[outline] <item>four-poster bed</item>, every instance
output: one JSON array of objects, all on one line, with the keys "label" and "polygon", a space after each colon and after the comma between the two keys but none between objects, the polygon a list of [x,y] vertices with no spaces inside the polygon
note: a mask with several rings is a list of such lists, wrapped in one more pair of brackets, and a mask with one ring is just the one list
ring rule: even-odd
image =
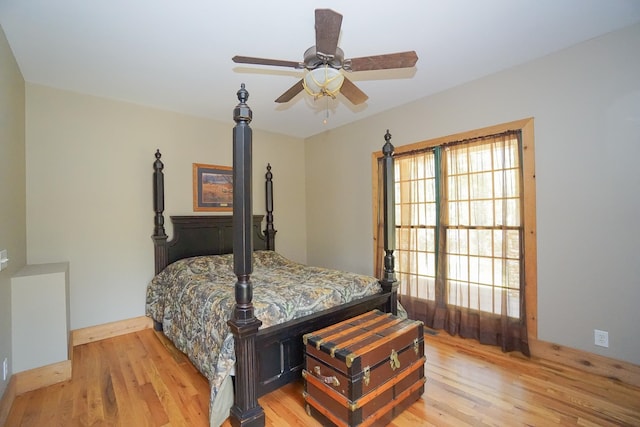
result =
[{"label": "four-poster bed", "polygon": [[[263,216],[252,214],[252,134],[249,125],[252,113],[247,104],[248,94],[243,85],[238,92],[239,104],[234,108],[233,153],[233,215],[195,216],[172,216],[173,236],[169,242],[164,227],[164,168],[159,150],[155,153],[154,172],[154,218],[155,276],[147,291],[147,315],[153,318],[156,329],[164,331],[180,350],[184,351],[212,384],[211,419],[213,425],[222,421],[213,419],[217,410],[226,418],[229,404],[232,424],[245,426],[264,425],[264,413],[258,402],[258,397],[283,385],[300,378],[304,362],[303,335],[374,309],[397,314],[397,283],[395,279],[393,261],[394,227],[385,227],[385,271],[382,279],[300,265],[286,260],[275,252],[275,231],[273,219],[273,185],[271,167],[266,168],[266,228],[261,232]],[[385,149],[385,166],[392,171],[385,175],[385,224],[393,224],[393,148],[387,131]],[[203,347],[218,338],[212,348],[232,356],[221,363],[222,356],[205,354]],[[286,289],[282,283],[286,277],[294,281],[294,288]],[[230,382],[229,372],[234,374],[234,390],[229,399]],[[286,300],[272,303],[273,293]],[[182,322],[187,318],[193,318],[198,324]],[[223,395],[233,402],[220,403]],[[224,293],[218,301],[211,295]],[[176,285],[168,282],[177,278],[181,282]],[[188,302],[181,307],[176,300],[183,300]],[[288,292],[295,301],[285,299]],[[217,323],[217,330],[208,323]],[[200,278],[205,283],[195,285]],[[314,307],[300,310],[305,305]]]}]

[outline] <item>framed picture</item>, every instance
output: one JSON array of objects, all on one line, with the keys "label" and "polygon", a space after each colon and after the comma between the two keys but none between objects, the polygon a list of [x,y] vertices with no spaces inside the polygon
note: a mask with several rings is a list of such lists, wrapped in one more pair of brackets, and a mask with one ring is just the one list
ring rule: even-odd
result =
[{"label": "framed picture", "polygon": [[231,167],[193,163],[193,211],[233,211],[233,176]]}]

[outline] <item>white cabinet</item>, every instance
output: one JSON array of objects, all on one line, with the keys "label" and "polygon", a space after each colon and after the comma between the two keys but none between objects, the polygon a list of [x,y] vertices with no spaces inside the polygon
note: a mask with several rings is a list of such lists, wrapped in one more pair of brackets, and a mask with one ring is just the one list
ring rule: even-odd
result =
[{"label": "white cabinet", "polygon": [[68,279],[69,263],[59,263],[26,265],[11,278],[12,357],[13,373],[44,366],[69,359],[69,284]]}]

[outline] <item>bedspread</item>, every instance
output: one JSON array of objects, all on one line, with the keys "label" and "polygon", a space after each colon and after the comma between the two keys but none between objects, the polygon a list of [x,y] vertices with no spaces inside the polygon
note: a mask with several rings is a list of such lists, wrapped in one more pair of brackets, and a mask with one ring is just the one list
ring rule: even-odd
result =
[{"label": "bedspread", "polygon": [[[180,260],[168,266],[151,281],[147,288],[146,309],[147,315],[163,324],[164,333],[178,349],[187,354],[198,370],[208,379],[211,386],[210,412],[214,407],[215,399],[226,378],[233,372],[235,361],[234,340],[226,321],[231,318],[235,304],[235,283],[237,279],[233,269],[233,254],[224,255],[195,257]],[[262,321],[262,328],[282,323],[380,292],[381,288],[378,279],[362,275],[303,265],[289,260],[273,251],[255,251],[253,258],[253,272],[250,277],[253,288],[253,303],[256,317]]]}]

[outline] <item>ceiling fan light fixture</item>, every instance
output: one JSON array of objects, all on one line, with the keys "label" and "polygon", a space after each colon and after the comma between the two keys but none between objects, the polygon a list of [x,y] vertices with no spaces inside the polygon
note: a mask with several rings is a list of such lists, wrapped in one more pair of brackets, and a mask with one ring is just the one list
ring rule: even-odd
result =
[{"label": "ceiling fan light fixture", "polygon": [[333,99],[340,90],[344,81],[344,76],[340,71],[327,65],[324,65],[309,71],[305,76],[303,80],[303,86],[306,92],[316,98],[324,96],[331,96]]},{"label": "ceiling fan light fixture", "polygon": [[330,97],[335,99],[338,91],[354,105],[360,105],[367,100],[368,96],[340,72],[382,70],[414,67],[418,58],[415,51],[398,52],[345,59],[344,53],[341,48],[337,46],[341,31],[342,15],[330,9],[315,9],[315,44],[305,51],[302,62],[287,61],[263,58],[235,56],[231,59],[236,63],[281,66],[307,70],[306,75],[276,99],[275,103],[284,103],[290,101],[304,90],[316,100],[320,97]]}]

